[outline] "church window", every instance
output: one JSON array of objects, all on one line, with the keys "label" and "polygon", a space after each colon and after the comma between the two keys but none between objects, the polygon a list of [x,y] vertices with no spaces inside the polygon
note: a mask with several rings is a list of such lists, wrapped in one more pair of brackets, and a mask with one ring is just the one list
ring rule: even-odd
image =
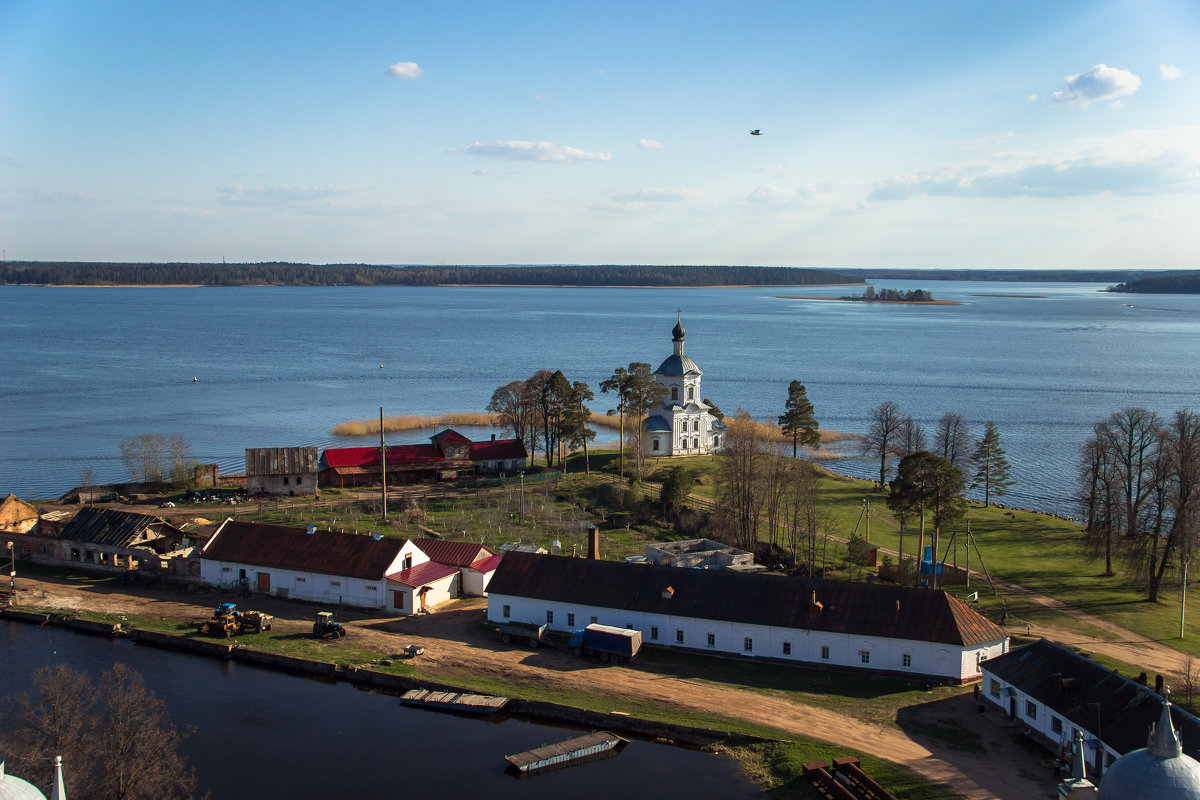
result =
[{"label": "church window", "polygon": [[690,401],[694,401],[695,397],[694,396],[695,388],[690,386],[689,386],[687,390],[687,399]]},{"label": "church window", "polygon": [[697,438],[693,439],[693,448],[698,450],[699,446],[699,440],[700,439]]},{"label": "church window", "polygon": [[713,446],[716,447],[720,445],[720,437],[718,436],[714,436],[713,439]]},{"label": "church window", "polygon": [[698,419],[693,420],[692,429],[693,431],[698,432],[700,429],[700,423]]},{"label": "church window", "polygon": [[652,440],[652,450],[657,452],[660,448],[660,444],[659,439],[656,438]]},{"label": "church window", "polygon": [[678,400],[678,387],[671,387],[671,400]]}]

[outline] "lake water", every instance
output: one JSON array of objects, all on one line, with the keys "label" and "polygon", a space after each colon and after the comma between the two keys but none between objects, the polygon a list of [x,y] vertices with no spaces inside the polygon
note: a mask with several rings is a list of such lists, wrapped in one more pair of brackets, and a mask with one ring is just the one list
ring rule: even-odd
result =
[{"label": "lake water", "polygon": [[[1044,510],[1069,511],[1077,454],[1093,423],[1128,405],[1144,406],[1167,416],[1180,407],[1200,408],[1200,296],[1107,294],[1099,284],[883,281],[879,288],[924,288],[961,306],[922,306],[783,299],[788,295],[840,296],[861,287],[706,289],[443,287],[249,288],[0,288],[0,493],[49,497],[80,483],[82,471],[92,467],[100,483],[128,479],[118,453],[121,439],[148,432],[184,435],[200,461],[220,464],[222,471],[243,471],[245,447],[369,445],[373,440],[335,438],[329,431],[338,422],[386,415],[483,411],[496,387],[547,367],[588,383],[597,391],[596,411],[610,409],[614,399],[598,392],[599,382],[633,360],[658,365],[670,352],[677,307],[687,331],[686,351],[704,371],[703,393],[729,414],[741,407],[762,420],[782,414],[789,381],[804,381],[822,427],[865,433],[870,409],[892,399],[931,432],[947,410],[963,414],[977,436],[989,418],[997,424],[1017,482],[1004,502]],[[849,457],[831,466],[852,475],[871,477],[873,466]],[[389,437],[395,443],[421,440],[429,431]]]},{"label": "lake water", "polygon": [[[577,731],[511,720],[495,723],[405,707],[397,698],[229,662],[190,656],[71,632],[0,620],[0,698],[27,690],[34,668],[64,662],[98,682],[99,674],[119,661],[140,672],[149,688],[165,701],[172,721],[179,727],[195,726],[181,748],[198,771],[201,792],[210,791],[213,798],[272,798],[449,797],[610,799],[614,797],[701,797],[766,798],[734,762],[701,752],[635,740],[617,757],[518,780],[504,773],[504,756],[579,735]],[[41,785],[48,776],[19,776]]]}]

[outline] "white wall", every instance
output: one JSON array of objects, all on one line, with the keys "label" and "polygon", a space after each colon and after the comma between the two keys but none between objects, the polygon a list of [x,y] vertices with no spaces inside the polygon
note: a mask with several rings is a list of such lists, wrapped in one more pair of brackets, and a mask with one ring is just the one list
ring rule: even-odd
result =
[{"label": "white wall", "polygon": [[[644,643],[754,657],[768,657],[785,661],[894,672],[964,681],[977,677],[976,660],[980,652],[998,655],[1003,651],[1003,642],[985,647],[963,647],[929,642],[843,634],[665,615],[655,615],[616,609],[581,606],[493,593],[488,598],[488,620],[494,622],[504,621],[504,607],[508,606],[508,619],[539,624],[548,623],[551,630],[564,632],[586,626],[595,616],[597,623],[632,628],[642,631]],[[790,653],[784,653],[784,643],[790,645]],[[746,650],[746,639],[750,639],[751,650]],[[553,615],[553,621],[548,620],[547,611]],[[864,664],[862,652],[868,653]]]}]

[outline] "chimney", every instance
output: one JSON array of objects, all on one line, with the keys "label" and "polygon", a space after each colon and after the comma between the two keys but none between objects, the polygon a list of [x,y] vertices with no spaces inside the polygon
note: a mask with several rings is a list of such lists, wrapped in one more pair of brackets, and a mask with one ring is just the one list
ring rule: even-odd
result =
[{"label": "chimney", "polygon": [[588,553],[587,558],[594,560],[600,560],[599,545],[599,532],[597,526],[590,526],[588,529]]},{"label": "chimney", "polygon": [[493,433],[491,435],[491,441],[494,442],[496,441],[496,435],[497,434]]},{"label": "chimney", "polygon": [[1162,696],[1163,692],[1164,683],[1164,679],[1162,674],[1156,674],[1155,681],[1155,693]]},{"label": "chimney", "polygon": [[1146,686],[1148,681],[1148,673],[1144,670],[1139,673],[1139,674],[1134,680],[1144,686]]},{"label": "chimney", "polygon": [[672,586],[668,586],[662,591],[661,595],[662,599],[667,600],[672,599],[675,591]]}]

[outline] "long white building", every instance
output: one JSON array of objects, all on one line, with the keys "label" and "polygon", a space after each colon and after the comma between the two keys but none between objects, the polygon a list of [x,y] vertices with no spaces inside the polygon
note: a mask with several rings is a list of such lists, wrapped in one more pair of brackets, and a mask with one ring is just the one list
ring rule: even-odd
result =
[{"label": "long white building", "polygon": [[928,678],[962,683],[981,677],[981,664],[1008,651],[1008,637],[1004,630],[946,592],[893,586],[796,579],[776,576],[650,566],[513,552],[505,555],[489,586],[488,619],[493,622],[514,621],[549,624],[550,629],[564,632],[596,623],[641,630],[645,644]]}]

